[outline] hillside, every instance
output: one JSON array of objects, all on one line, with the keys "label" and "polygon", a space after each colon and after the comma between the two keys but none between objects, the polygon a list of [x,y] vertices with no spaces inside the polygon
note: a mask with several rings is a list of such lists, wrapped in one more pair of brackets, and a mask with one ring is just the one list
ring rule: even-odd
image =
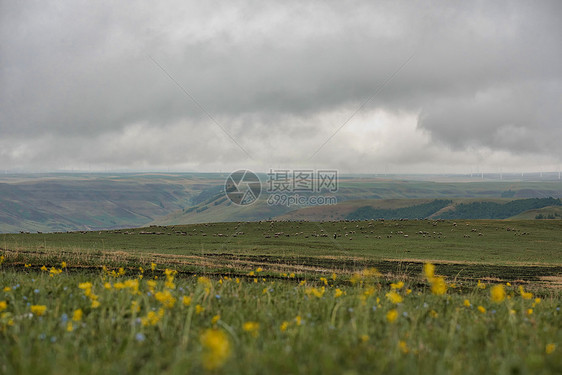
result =
[{"label": "hillside", "polygon": [[[332,196],[337,199],[338,205],[313,206],[268,204],[267,200],[271,195],[264,191],[257,202],[249,206],[238,206],[231,203],[224,195],[224,184],[227,174],[191,173],[132,173],[110,174],[69,174],[0,175],[0,232],[90,230],[135,227],[151,224],[166,225],[226,221],[254,221],[271,219],[284,220],[338,220],[352,217],[355,210],[368,206],[375,210],[396,209],[418,205],[428,204],[434,200],[449,200],[454,202],[431,214],[432,219],[449,214],[456,204],[483,201],[499,203],[521,198],[562,197],[562,182],[555,180],[540,181],[520,180],[489,180],[464,176],[340,176],[338,190]],[[381,212],[369,213],[369,209],[362,209],[368,211],[356,217],[381,216]],[[413,214],[409,210],[394,213],[395,218],[404,217],[404,213]],[[259,175],[265,190],[266,175]],[[526,218],[533,218],[541,213],[537,213]]]},{"label": "hillside", "polygon": [[510,218],[510,220],[521,220],[544,219],[548,220],[553,219],[562,219],[562,206],[547,206],[545,207],[536,209],[532,209],[521,213]]},{"label": "hillside", "polygon": [[541,212],[546,219],[550,215],[555,219],[561,204],[560,199],[548,198],[510,199],[505,198],[485,199],[464,198],[451,200],[439,199],[404,199],[347,201],[335,206],[329,206],[309,207],[292,211],[281,216],[277,219],[290,220],[335,220],[406,219],[428,218],[435,219],[535,219]]},{"label": "hillside", "polygon": [[214,181],[194,175],[181,176],[140,174],[130,175],[75,175],[18,176],[11,179],[5,178],[0,181],[0,232],[90,230],[105,229],[146,225],[156,219],[190,205],[191,199],[199,193],[202,188],[208,188]]}]

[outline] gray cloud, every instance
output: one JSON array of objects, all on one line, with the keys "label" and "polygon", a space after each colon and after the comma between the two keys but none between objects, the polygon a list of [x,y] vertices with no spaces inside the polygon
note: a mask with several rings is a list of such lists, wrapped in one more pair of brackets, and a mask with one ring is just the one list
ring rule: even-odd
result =
[{"label": "gray cloud", "polygon": [[[151,168],[166,166],[205,169],[250,161],[150,60],[151,55],[210,112],[259,162],[286,163],[306,160],[364,100],[372,96],[385,79],[414,51],[416,55],[409,65],[364,108],[364,114],[383,112],[415,121],[416,126],[385,124],[385,144],[392,143],[392,129],[407,129],[409,143],[392,159],[404,166],[424,163],[474,163],[482,154],[497,153],[494,163],[519,164],[518,154],[525,153],[529,162],[559,164],[562,108],[562,27],[558,17],[562,10],[560,2],[434,2],[430,4],[407,2],[286,2],[282,3],[244,1],[225,4],[171,2],[156,4],[141,1],[133,7],[109,2],[70,2],[54,5],[41,2],[2,2],[0,21],[0,146],[0,166],[7,168],[54,169],[67,165]],[[367,170],[373,162],[384,163],[383,146],[369,147],[369,138],[342,131],[327,144],[315,162],[358,171]],[[376,116],[353,128],[355,132],[369,134],[368,125]],[[448,151],[427,151],[431,146],[438,150],[444,146]],[[365,164],[347,162],[361,157]]]}]

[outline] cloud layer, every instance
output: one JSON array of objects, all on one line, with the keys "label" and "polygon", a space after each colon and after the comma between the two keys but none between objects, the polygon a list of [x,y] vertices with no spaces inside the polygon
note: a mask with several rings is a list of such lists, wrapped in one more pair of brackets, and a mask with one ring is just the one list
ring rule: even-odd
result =
[{"label": "cloud layer", "polygon": [[[212,171],[244,167],[261,169],[302,166],[338,168],[348,172],[373,172],[391,165],[396,172],[464,172],[472,167],[515,169],[557,168],[561,160],[562,76],[561,3],[557,1],[532,3],[522,1],[478,2],[307,2],[204,2],[200,4],[138,2],[133,8],[112,2],[66,1],[55,6],[42,2],[1,2],[0,20],[0,168],[13,170],[96,169],[169,169]],[[336,134],[332,136],[363,103],[362,109]],[[387,81],[413,53],[413,58],[391,80]]]}]

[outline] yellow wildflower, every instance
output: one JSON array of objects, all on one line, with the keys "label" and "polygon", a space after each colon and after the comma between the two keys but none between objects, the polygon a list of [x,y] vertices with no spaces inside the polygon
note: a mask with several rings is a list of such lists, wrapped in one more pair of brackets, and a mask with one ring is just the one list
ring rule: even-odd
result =
[{"label": "yellow wildflower", "polygon": [[191,304],[192,298],[189,296],[183,296],[182,299],[182,304],[185,306],[189,306]]},{"label": "yellow wildflower", "polygon": [[386,296],[392,303],[397,304],[402,302],[403,300],[402,296],[397,293],[393,291],[389,291],[391,292],[386,293]]},{"label": "yellow wildflower", "polygon": [[331,277],[334,282],[337,278],[337,277],[336,273],[332,273]]},{"label": "yellow wildflower", "polygon": [[105,282],[104,284],[104,288],[108,290],[112,288],[112,286],[109,282]]},{"label": "yellow wildflower", "polygon": [[527,311],[528,316],[529,315],[532,315],[533,313],[533,309],[531,308],[530,307]]},{"label": "yellow wildflower", "polygon": [[412,289],[407,289],[406,291],[406,295],[408,295],[412,293]]},{"label": "yellow wildflower", "polygon": [[26,268],[32,267],[31,266],[31,264],[29,264],[25,263],[24,266]]},{"label": "yellow wildflower", "polygon": [[533,293],[529,292],[525,292],[523,287],[521,286],[519,286],[519,290],[522,298],[525,299],[532,299],[533,297]]},{"label": "yellow wildflower", "polygon": [[138,301],[132,301],[131,304],[131,311],[135,313],[138,313],[140,310],[140,305]]},{"label": "yellow wildflower", "polygon": [[545,350],[546,354],[551,354],[555,351],[556,347],[556,344],[552,343],[550,343],[546,345]]},{"label": "yellow wildflower", "polygon": [[298,327],[299,326],[302,324],[302,319],[300,315],[299,315],[295,317],[295,321]]},{"label": "yellow wildflower", "polygon": [[479,312],[484,313],[486,313],[486,308],[482,307],[484,306],[479,305],[477,308]]},{"label": "yellow wildflower", "polygon": [[31,312],[35,315],[37,316],[41,316],[44,315],[47,309],[48,308],[44,305],[31,305],[30,308]]},{"label": "yellow wildflower", "polygon": [[67,321],[66,329],[68,332],[72,332],[73,330],[73,323],[69,321],[68,323]]},{"label": "yellow wildflower", "polygon": [[467,299],[465,299],[463,303],[465,307],[470,307],[471,305],[470,301]]},{"label": "yellow wildflower", "polygon": [[285,321],[283,321],[280,327],[281,332],[285,332],[289,326],[289,322]]},{"label": "yellow wildflower", "polygon": [[198,304],[197,304],[195,308],[196,315],[197,314],[198,314],[202,313],[205,309],[205,308]]},{"label": "yellow wildflower", "polygon": [[129,292],[134,295],[139,294],[138,287],[139,289],[139,280],[137,279],[129,279],[124,282],[124,286],[129,289]]},{"label": "yellow wildflower", "polygon": [[4,290],[2,291],[7,292],[11,291],[11,287],[7,286],[2,289]]},{"label": "yellow wildflower", "polygon": [[322,288],[318,288],[310,287],[306,288],[305,292],[308,296],[313,295],[317,297],[317,298],[321,298],[323,295],[325,291],[325,287],[323,286]]},{"label": "yellow wildflower", "polygon": [[429,263],[425,263],[424,266],[423,270],[425,275],[428,280],[430,280],[434,277],[434,273],[435,267],[433,264]]},{"label": "yellow wildflower", "polygon": [[210,293],[210,290],[212,286],[212,283],[210,279],[206,277],[202,276],[198,278],[198,284],[204,287],[205,293]]},{"label": "yellow wildflower", "polygon": [[47,271],[47,268],[44,264],[41,268],[42,271]]},{"label": "yellow wildflower", "polygon": [[67,263],[64,261],[62,261],[61,264],[61,268],[66,268],[67,267]]},{"label": "yellow wildflower", "polygon": [[404,282],[401,281],[397,283],[391,283],[391,289],[400,289],[404,286]]},{"label": "yellow wildflower", "polygon": [[149,280],[146,282],[148,287],[150,291],[150,292],[154,293],[155,287],[157,286],[157,282],[153,280]]},{"label": "yellow wildflower", "polygon": [[165,307],[169,309],[173,308],[176,302],[176,298],[167,290],[164,291],[155,293],[155,298]]},{"label": "yellow wildflower", "polygon": [[223,331],[215,329],[206,329],[200,337],[200,342],[203,348],[202,362],[205,369],[211,371],[222,367],[226,361],[230,356],[231,351],[230,344],[228,337]]},{"label": "yellow wildflower", "polygon": [[166,268],[164,272],[167,278],[168,277],[174,277],[177,273],[177,271],[175,270],[171,270]]},{"label": "yellow wildflower", "polygon": [[328,282],[326,278],[322,277],[320,279],[321,283],[322,281],[327,287],[328,283]]},{"label": "yellow wildflower", "polygon": [[431,310],[429,313],[429,314],[432,318],[436,318],[438,317],[438,313],[434,310]]},{"label": "yellow wildflower", "polygon": [[149,311],[146,317],[141,318],[141,322],[143,326],[153,326],[157,324],[162,318],[164,315],[164,309],[160,308],[157,312],[151,311]]},{"label": "yellow wildflower", "polygon": [[260,267],[259,266],[256,270],[257,273],[261,272],[264,270]]},{"label": "yellow wildflower", "polygon": [[372,287],[367,288],[363,293],[364,296],[367,297],[368,297],[374,294],[375,292],[375,288],[371,286]]},{"label": "yellow wildflower", "polygon": [[483,283],[479,280],[478,279],[477,288],[481,289],[485,289],[486,288],[486,284]]},{"label": "yellow wildflower", "polygon": [[364,269],[361,273],[363,277],[367,278],[376,277],[380,277],[381,275],[381,274],[376,268],[372,267],[370,268]]},{"label": "yellow wildflower", "polygon": [[80,321],[82,320],[83,312],[81,309],[76,309],[75,311],[74,309],[72,320],[75,321]]},{"label": "yellow wildflower", "polygon": [[211,322],[214,326],[220,319],[220,315],[216,314],[218,315],[213,316],[212,320],[211,321]]},{"label": "yellow wildflower", "polygon": [[490,289],[490,293],[492,301],[496,303],[499,303],[505,300],[506,294],[505,289],[503,284],[497,284]]},{"label": "yellow wildflower", "polygon": [[337,288],[338,289],[335,289],[334,293],[334,297],[337,298],[343,295],[343,291],[341,289]]},{"label": "yellow wildflower", "polygon": [[55,275],[59,275],[58,274],[62,273],[62,269],[56,269],[55,267],[51,267],[50,271],[49,272],[51,277]]},{"label": "yellow wildflower", "polygon": [[100,306],[100,302],[96,300],[92,300],[91,303],[91,307],[94,308],[98,308]]},{"label": "yellow wildflower", "polygon": [[151,270],[154,271],[155,270],[157,265],[156,264],[152,262],[151,265]]},{"label": "yellow wildflower", "polygon": [[243,323],[243,327],[242,327],[245,332],[249,332],[253,337],[257,337],[259,332],[259,323],[251,321],[250,321]]},{"label": "yellow wildflower", "polygon": [[399,340],[399,347],[402,352],[402,353],[407,354],[409,351],[409,349],[406,342],[401,340],[400,342]]},{"label": "yellow wildflower", "polygon": [[433,294],[438,295],[442,295],[446,293],[447,287],[447,286],[443,277],[435,277],[432,279],[431,286],[431,290]]},{"label": "yellow wildflower", "polygon": [[290,273],[289,276],[289,278],[295,278],[295,273]]},{"label": "yellow wildflower", "polygon": [[386,318],[389,323],[394,323],[398,317],[398,311],[395,309],[391,309],[393,310],[388,311],[386,315]]},{"label": "yellow wildflower", "polygon": [[0,311],[2,311],[6,309],[7,307],[7,301],[0,301]]}]

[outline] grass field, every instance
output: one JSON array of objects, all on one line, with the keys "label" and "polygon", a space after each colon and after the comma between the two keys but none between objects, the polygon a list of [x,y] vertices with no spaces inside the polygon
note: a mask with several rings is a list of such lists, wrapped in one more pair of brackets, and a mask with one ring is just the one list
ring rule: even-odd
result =
[{"label": "grass field", "polygon": [[[224,223],[80,233],[1,235],[0,308],[0,373],[232,373],[236,374],[307,373],[432,373],[443,374],[501,373],[556,374],[562,369],[562,321],[561,317],[562,239],[560,222],[550,221],[366,221],[362,222],[286,222]],[[435,274],[431,273],[426,262],[435,264]]]}]

